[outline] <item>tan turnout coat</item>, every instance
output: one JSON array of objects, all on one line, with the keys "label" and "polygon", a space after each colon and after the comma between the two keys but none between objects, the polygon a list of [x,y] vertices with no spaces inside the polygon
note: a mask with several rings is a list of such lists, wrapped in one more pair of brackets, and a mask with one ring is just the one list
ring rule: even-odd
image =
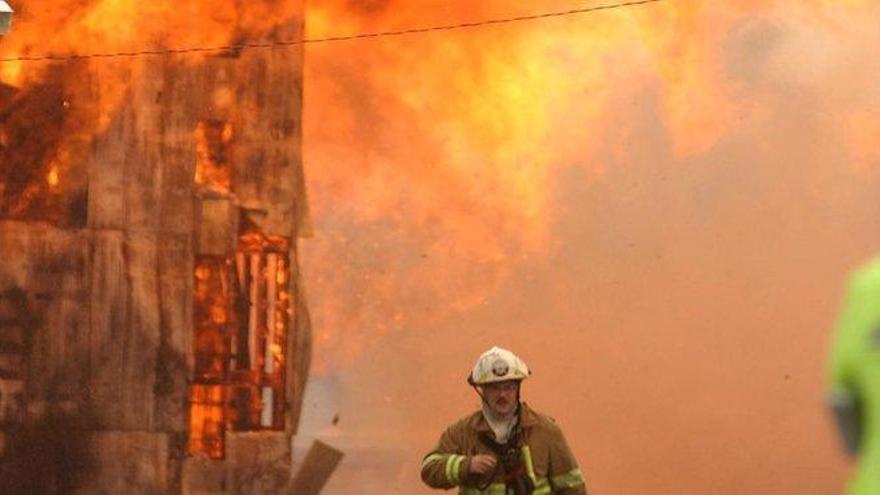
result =
[{"label": "tan turnout coat", "polygon": [[[480,410],[452,424],[442,435],[435,449],[424,458],[421,470],[422,480],[429,486],[442,489],[459,488],[459,495],[505,495],[503,475],[500,468],[491,481],[468,472],[470,457],[479,454],[494,455],[491,449],[479,439],[480,432],[491,432],[491,428]],[[526,404],[522,404],[520,423],[522,431],[523,446],[520,453],[527,472],[535,484],[533,495],[587,495],[583,476],[566,442],[562,432],[552,418],[533,411]]]}]

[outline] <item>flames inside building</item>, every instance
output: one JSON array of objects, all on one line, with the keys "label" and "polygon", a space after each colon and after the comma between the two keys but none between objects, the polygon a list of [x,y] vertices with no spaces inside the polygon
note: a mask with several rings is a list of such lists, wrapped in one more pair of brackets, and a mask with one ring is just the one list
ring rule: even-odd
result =
[{"label": "flames inside building", "polygon": [[[302,50],[289,46],[282,50],[250,50],[113,60],[72,60],[46,62],[22,85],[0,83],[0,473],[5,493],[264,493],[281,491],[289,481],[292,438],[296,431],[309,360],[309,325],[297,262],[297,240],[308,228],[301,159]],[[275,25],[257,38],[266,41],[302,37],[302,16]],[[107,80],[126,82],[109,91]]]}]

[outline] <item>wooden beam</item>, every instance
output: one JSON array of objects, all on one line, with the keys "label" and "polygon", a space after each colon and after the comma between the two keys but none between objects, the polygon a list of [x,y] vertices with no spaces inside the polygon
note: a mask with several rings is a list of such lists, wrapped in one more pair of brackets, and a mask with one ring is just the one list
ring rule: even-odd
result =
[{"label": "wooden beam", "polygon": [[316,439],[308,452],[303,462],[286,493],[298,495],[318,495],[344,456],[342,452]]}]

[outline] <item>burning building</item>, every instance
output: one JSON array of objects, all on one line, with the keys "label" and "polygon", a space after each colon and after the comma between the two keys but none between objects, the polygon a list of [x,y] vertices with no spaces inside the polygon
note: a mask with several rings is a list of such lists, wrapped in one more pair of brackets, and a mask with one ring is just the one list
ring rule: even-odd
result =
[{"label": "burning building", "polygon": [[[0,475],[5,492],[193,493],[278,491],[289,480],[291,442],[297,426],[309,359],[309,324],[298,271],[297,240],[308,228],[301,153],[302,48],[292,47],[114,58],[74,58],[28,65],[7,62],[0,78],[0,436]],[[253,18],[239,17],[228,40],[261,43],[302,38],[302,1],[252,3]],[[27,39],[29,12],[23,7],[18,28]],[[2,42],[25,54],[28,44],[11,38]],[[264,16],[282,2],[285,15]]]}]

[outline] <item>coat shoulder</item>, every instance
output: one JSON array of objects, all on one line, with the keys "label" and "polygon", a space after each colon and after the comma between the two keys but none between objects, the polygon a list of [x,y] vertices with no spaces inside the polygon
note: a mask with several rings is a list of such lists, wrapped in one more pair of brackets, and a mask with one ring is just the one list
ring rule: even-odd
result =
[{"label": "coat shoulder", "polygon": [[543,413],[530,408],[527,408],[524,412],[525,418],[529,425],[539,430],[545,431],[551,434],[561,434],[561,430],[556,421],[552,416]]},{"label": "coat shoulder", "polygon": [[476,411],[458,419],[447,428],[447,431],[452,432],[461,432],[475,429],[476,426],[482,416],[480,411]]}]

